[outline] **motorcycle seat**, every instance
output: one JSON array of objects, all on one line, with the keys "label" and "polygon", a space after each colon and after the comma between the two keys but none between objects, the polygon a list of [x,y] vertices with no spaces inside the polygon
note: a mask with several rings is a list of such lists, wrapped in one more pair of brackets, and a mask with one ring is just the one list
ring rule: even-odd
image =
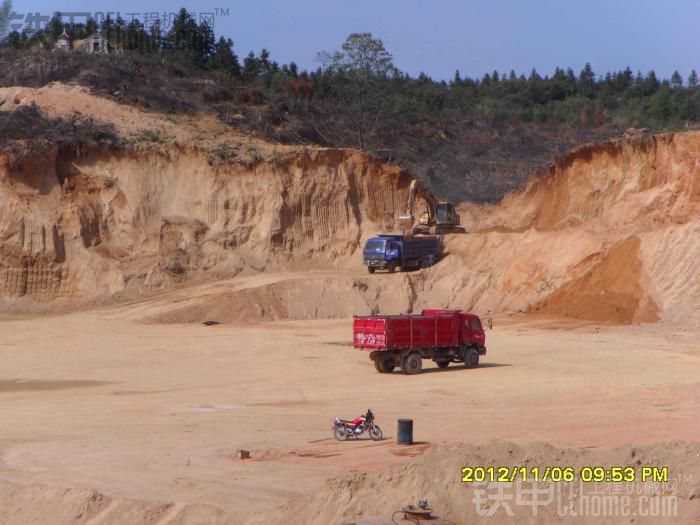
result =
[{"label": "motorcycle seat", "polygon": [[344,424],[354,424],[354,421],[350,420],[339,419],[340,422]]}]

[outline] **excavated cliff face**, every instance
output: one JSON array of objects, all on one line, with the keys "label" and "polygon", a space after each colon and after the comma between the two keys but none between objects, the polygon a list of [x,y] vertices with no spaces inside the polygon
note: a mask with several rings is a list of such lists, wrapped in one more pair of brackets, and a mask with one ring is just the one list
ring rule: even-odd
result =
[{"label": "excavated cliff face", "polygon": [[[482,314],[531,312],[611,323],[631,323],[663,320],[685,325],[700,324],[700,242],[700,205],[698,194],[700,175],[700,133],[685,133],[585,147],[558,161],[552,171],[538,175],[523,192],[511,195],[499,205],[482,207],[461,206],[468,234],[445,236],[446,257],[430,269],[401,274],[349,275],[291,277],[243,287],[225,296],[208,297],[194,304],[183,304],[152,319],[159,322],[197,321],[210,315],[220,320],[295,319],[326,317],[342,318],[361,313],[418,312],[425,308],[441,307],[470,309]],[[359,254],[353,264],[360,269]]]},{"label": "excavated cliff face", "polygon": [[461,207],[470,236],[451,238],[447,247],[463,264],[449,264],[435,270],[435,275],[426,286],[434,290],[451,275],[450,279],[464,282],[455,288],[443,287],[442,296],[447,300],[461,296],[466,304],[482,310],[539,311],[549,314],[622,323],[662,320],[700,324],[700,279],[698,262],[700,253],[700,132],[688,132],[639,138],[583,147],[560,159],[551,170],[536,177],[523,192],[510,195],[500,205],[481,208]]},{"label": "excavated cliff face", "polygon": [[47,301],[59,298],[100,299],[127,292],[139,293],[181,282],[230,277],[244,271],[341,267],[348,264],[347,257],[359,247],[362,236],[389,227],[405,197],[410,178],[398,168],[384,166],[370,158],[354,151],[302,149],[280,152],[272,162],[262,160],[254,165],[211,162],[211,155],[191,149],[158,147],[127,151],[96,150],[81,152],[55,148],[24,159],[19,165],[12,165],[7,157],[0,157],[0,296]]},{"label": "excavated cliff face", "polygon": [[210,117],[174,118],[101,99],[78,87],[55,84],[38,89],[2,87],[0,112],[26,108],[67,122],[108,124],[119,144],[89,146],[56,141],[56,145],[32,149],[30,156],[0,155],[0,298],[7,308],[33,308],[37,303],[70,308],[92,300],[125,299],[181,285],[256,274],[276,276],[267,280],[239,281],[225,290],[191,297],[150,317],[155,322],[180,322],[212,317],[222,320],[261,320],[342,317],[371,312],[413,312],[435,306],[470,309],[480,313],[537,312],[605,322],[628,323],[660,320],[700,325],[700,132],[645,136],[582,147],[557,160],[552,169],[536,176],[523,191],[507,196],[499,205],[462,205],[460,211],[468,234],[445,236],[446,255],[435,267],[411,273],[366,275],[362,272],[360,247],[368,236],[397,229],[394,220],[402,213],[411,176],[357,151],[277,146],[236,134]]}]

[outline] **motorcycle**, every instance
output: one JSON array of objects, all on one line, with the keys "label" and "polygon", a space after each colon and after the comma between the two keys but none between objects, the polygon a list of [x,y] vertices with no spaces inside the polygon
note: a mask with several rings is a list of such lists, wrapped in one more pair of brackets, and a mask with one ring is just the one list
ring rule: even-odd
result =
[{"label": "motorcycle", "polygon": [[383,436],[382,432],[379,426],[374,423],[374,414],[368,409],[367,413],[352,420],[344,420],[337,417],[333,418],[333,433],[335,438],[339,441],[344,441],[351,437],[357,438],[368,430],[371,439],[377,441],[382,440]]}]

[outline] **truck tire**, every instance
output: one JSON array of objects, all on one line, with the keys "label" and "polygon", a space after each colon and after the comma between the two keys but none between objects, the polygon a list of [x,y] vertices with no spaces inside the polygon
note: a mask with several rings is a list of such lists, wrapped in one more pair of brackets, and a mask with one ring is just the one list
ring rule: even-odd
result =
[{"label": "truck tire", "polygon": [[368,267],[368,271],[370,274],[374,274],[375,272],[375,268],[373,267]]},{"label": "truck tire", "polygon": [[392,262],[388,265],[388,269],[389,273],[394,273],[396,270],[396,264]]},{"label": "truck tire", "polygon": [[409,375],[416,374],[420,372],[422,368],[422,358],[419,352],[409,352],[403,359],[401,364],[401,368],[404,373]]},{"label": "truck tire", "polygon": [[389,358],[382,358],[384,359],[379,358],[374,360],[374,365],[376,370],[381,373],[391,373],[395,368],[393,356]]},{"label": "truck tire", "polygon": [[440,360],[435,362],[439,368],[446,368],[449,366],[450,362],[449,360]]},{"label": "truck tire", "polygon": [[465,351],[464,357],[464,362],[465,368],[474,368],[478,367],[479,361],[479,355],[478,351],[474,348],[470,348]]}]

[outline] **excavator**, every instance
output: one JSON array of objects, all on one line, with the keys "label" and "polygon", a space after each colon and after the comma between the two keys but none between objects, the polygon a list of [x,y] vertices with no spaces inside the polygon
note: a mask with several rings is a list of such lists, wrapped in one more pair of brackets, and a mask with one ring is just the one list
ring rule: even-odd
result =
[{"label": "excavator", "polygon": [[[410,184],[406,212],[398,218],[405,235],[454,233],[466,233],[465,229],[460,226],[460,217],[452,203],[438,200],[420,180],[414,179]],[[419,215],[419,224],[414,226],[415,218],[414,210],[418,197],[425,202],[426,210]]]}]

